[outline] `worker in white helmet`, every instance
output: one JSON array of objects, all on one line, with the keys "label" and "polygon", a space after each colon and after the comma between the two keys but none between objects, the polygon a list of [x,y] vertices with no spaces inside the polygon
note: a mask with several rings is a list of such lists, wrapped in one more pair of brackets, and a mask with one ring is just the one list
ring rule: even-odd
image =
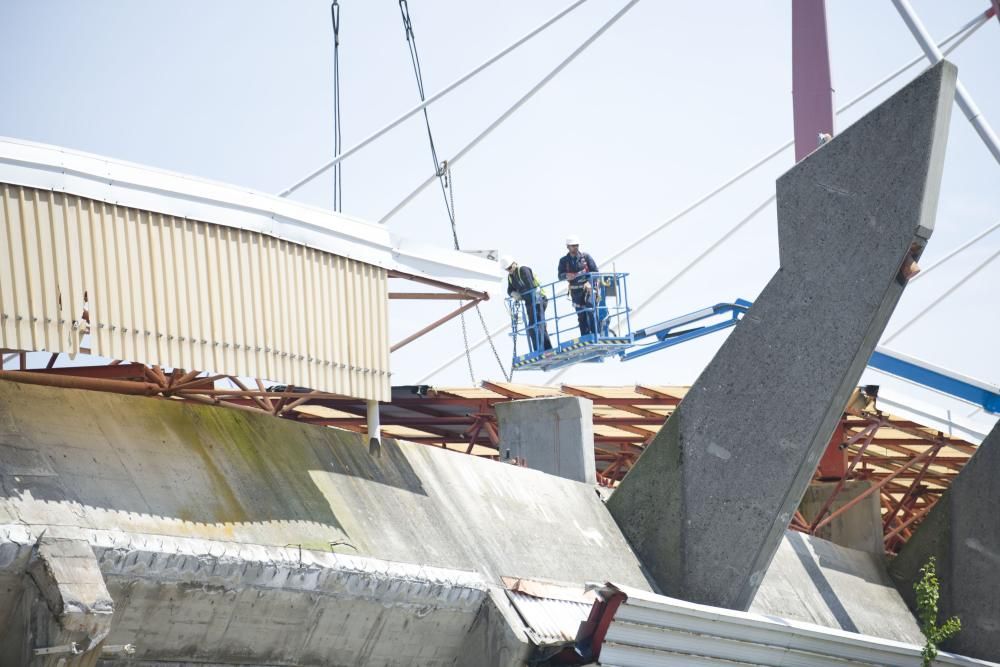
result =
[{"label": "worker in white helmet", "polygon": [[502,256],[501,265],[508,273],[508,285],[507,292],[516,301],[523,301],[527,318],[526,332],[529,343],[529,348],[533,352],[539,349],[550,350],[552,346],[547,330],[545,319],[545,312],[548,302],[547,296],[530,267],[520,265],[510,256]]},{"label": "worker in white helmet", "polygon": [[571,300],[577,313],[581,336],[597,332],[596,311],[596,290],[593,279],[590,275],[599,271],[596,261],[587,253],[579,250],[580,242],[578,237],[574,235],[565,239],[568,253],[560,259],[558,266],[558,279],[568,281]]}]

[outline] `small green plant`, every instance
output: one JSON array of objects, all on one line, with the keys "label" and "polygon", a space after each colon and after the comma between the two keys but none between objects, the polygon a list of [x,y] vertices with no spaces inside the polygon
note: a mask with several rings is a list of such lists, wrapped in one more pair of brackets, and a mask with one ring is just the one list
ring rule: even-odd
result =
[{"label": "small green plant", "polygon": [[939,594],[940,586],[936,571],[936,559],[932,556],[925,565],[920,569],[921,577],[914,585],[916,596],[921,630],[926,639],[926,644],[922,651],[922,667],[930,667],[938,654],[938,644],[950,638],[959,632],[961,628],[961,621],[956,615],[948,619],[941,625],[937,625]]}]

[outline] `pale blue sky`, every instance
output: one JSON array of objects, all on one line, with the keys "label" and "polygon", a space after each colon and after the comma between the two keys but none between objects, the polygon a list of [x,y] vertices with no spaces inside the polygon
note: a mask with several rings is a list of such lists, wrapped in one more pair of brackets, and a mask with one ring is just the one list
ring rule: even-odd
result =
[{"label": "pale blue sky", "polygon": [[[575,232],[598,262],[792,137],[790,1],[704,3],[645,0],[454,169],[460,237],[467,248],[501,248],[552,279],[565,235]],[[60,145],[277,193],[332,156],[332,40],[327,0],[286,2],[173,0],[168,2],[0,0],[1,135]],[[345,143],[351,145],[416,103],[418,99],[396,1],[342,0],[342,120]],[[410,1],[428,94],[435,92],[568,4],[568,0]],[[430,110],[440,157],[456,152],[624,3],[620,0],[592,0],[573,15]],[[1000,381],[998,265],[987,269],[893,344],[901,351],[994,383]],[[634,303],[642,300],[772,192],[775,177],[791,166],[791,151],[616,263],[616,269],[630,272]],[[920,52],[889,0],[828,0],[830,43],[837,103],[845,102]],[[651,324],[717,301],[755,297],[777,267],[774,207],[770,207],[636,319],[635,325]],[[929,262],[1000,219],[1000,169],[957,110],[953,122],[937,228],[924,259]],[[429,175],[431,166],[422,121],[415,118],[343,164],[345,213],[376,220]],[[690,384],[724,338],[719,335],[634,361],[573,369],[562,381],[586,384]],[[951,56],[965,85],[995,128],[1000,127],[1000,24],[994,19]],[[458,321],[393,355],[394,383],[412,383],[462,348]],[[1000,231],[907,292],[889,332],[1000,247]],[[389,224],[393,231],[449,246],[450,233],[438,190],[430,189]],[[989,6],[987,0],[913,1],[934,38],[941,39]],[[437,312],[422,305],[420,311],[395,309],[394,340],[434,318]],[[333,201],[328,176],[295,193],[301,201],[327,206]],[[837,122],[841,129],[917,74],[917,67]],[[435,385],[469,384],[464,361],[432,378]],[[490,352],[476,352],[477,379],[499,377]],[[499,300],[483,308],[491,328],[507,318]],[[541,374],[520,373],[518,381],[544,382]],[[475,317],[469,319],[473,340],[482,336]],[[511,344],[503,337],[497,343],[506,361]]]}]

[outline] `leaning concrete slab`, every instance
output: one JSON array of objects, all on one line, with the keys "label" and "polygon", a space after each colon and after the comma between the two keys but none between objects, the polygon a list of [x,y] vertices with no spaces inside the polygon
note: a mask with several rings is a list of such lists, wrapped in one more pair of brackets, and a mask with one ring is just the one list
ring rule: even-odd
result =
[{"label": "leaning concrete slab", "polygon": [[842,411],[903,290],[911,258],[918,256],[932,231],[956,77],[956,67],[946,63],[935,66],[777,180],[780,268],[610,500],[607,506],[665,594],[690,601],[744,610],[748,607]]},{"label": "leaning concrete slab", "polygon": [[943,645],[946,650],[982,659],[1000,662],[1000,519],[996,516],[1000,500],[1000,423],[998,423],[890,565],[890,575],[911,608],[917,609],[913,585],[920,577],[919,570],[931,557],[935,557],[940,587],[939,611],[941,620],[957,614],[963,623],[961,632]]},{"label": "leaning concrete slab", "polygon": [[528,467],[579,482],[596,484],[593,432],[592,401],[581,397],[562,396],[520,400],[497,404],[495,408],[500,429],[501,452],[521,461]]}]

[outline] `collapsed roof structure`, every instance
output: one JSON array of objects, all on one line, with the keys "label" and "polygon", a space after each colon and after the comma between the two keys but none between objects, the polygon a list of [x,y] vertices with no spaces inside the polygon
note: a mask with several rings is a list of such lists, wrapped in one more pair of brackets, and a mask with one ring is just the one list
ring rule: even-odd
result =
[{"label": "collapsed roof structure", "polygon": [[[397,275],[440,286],[467,300],[486,298],[496,265],[455,253],[426,252],[393,239],[374,226],[259,194],[14,140],[0,144],[0,180],[3,184],[0,346],[13,355],[76,353],[83,350],[129,362],[73,372],[0,372],[0,621],[0,659],[24,665],[313,664],[713,664],[908,664],[919,657],[920,630],[881,562],[887,536],[879,532],[874,554],[788,529],[821,526],[831,493],[811,520],[800,504],[832,439],[859,464],[881,428],[890,426],[922,442],[897,445],[914,455],[904,462],[864,459],[883,471],[890,508],[873,507],[879,530],[911,531],[930,503],[906,503],[888,484],[919,464],[921,481],[933,481],[932,457],[952,442],[860,407],[860,419],[843,410],[932,227],[956,71],[942,62],[792,170],[779,182],[782,268],[709,367],[609,495],[592,483],[379,436],[371,405],[391,400],[386,280]],[[518,427],[531,446],[543,447],[547,428],[583,447],[592,419],[579,395],[540,405],[505,401],[515,428],[477,421],[498,446]],[[974,657],[942,655],[944,664],[983,664],[997,655],[995,575],[946,598],[976,636],[955,646]],[[312,408],[351,413],[363,400],[368,436],[301,422],[337,420]],[[932,525],[947,525],[948,557],[971,539],[977,521],[949,523],[940,512]],[[939,502],[952,516],[989,481],[980,471],[949,500]],[[1000,549],[995,521],[975,536],[979,565]],[[246,379],[281,378],[282,387],[248,389]],[[870,486],[843,504],[858,507],[880,494]],[[844,243],[867,260],[855,266],[842,261]],[[912,567],[894,571],[901,590],[912,583]],[[614,424],[637,436],[648,435],[642,424]],[[321,326],[343,310],[345,326]]]}]

